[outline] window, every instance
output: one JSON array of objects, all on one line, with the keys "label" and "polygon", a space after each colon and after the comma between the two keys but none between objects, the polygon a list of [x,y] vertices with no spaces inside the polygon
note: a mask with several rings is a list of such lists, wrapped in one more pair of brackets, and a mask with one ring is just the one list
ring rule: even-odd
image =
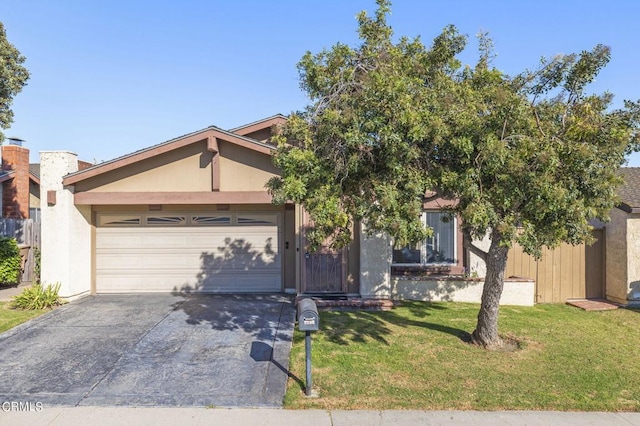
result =
[{"label": "window", "polygon": [[191,223],[194,225],[212,226],[227,225],[231,224],[231,215],[218,215],[202,214],[200,215],[195,215],[191,216]]},{"label": "window", "polygon": [[172,216],[147,216],[146,221],[147,225],[171,226],[186,225],[186,216],[177,216],[170,215]]},{"label": "window", "polygon": [[433,230],[432,236],[425,241],[411,246],[406,246],[393,251],[392,263],[398,265],[431,265],[454,264],[456,263],[455,255],[456,251],[456,218],[449,218],[447,214],[437,211],[429,211],[422,214],[422,221]]},{"label": "window", "polygon": [[277,215],[259,214],[239,214],[237,217],[237,225],[277,225]]},{"label": "window", "polygon": [[139,226],[141,223],[141,215],[125,215],[127,214],[119,215],[116,214],[112,215],[101,215],[98,222],[99,226]]}]

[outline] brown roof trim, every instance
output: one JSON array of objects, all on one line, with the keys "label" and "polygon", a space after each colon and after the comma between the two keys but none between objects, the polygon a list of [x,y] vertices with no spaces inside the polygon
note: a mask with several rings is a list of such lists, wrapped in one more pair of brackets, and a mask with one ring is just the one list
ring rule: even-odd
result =
[{"label": "brown roof trim", "polygon": [[201,141],[206,140],[208,149],[211,149],[211,138],[223,140],[263,154],[270,155],[274,149],[272,146],[238,135],[229,132],[214,126],[176,138],[165,142],[115,159],[77,172],[72,173],[63,178],[63,185],[71,185],[84,180],[158,155]]},{"label": "brown roof trim", "polygon": [[199,204],[272,204],[272,196],[266,191],[230,191],[228,192],[80,192],[74,194],[74,204],[79,205],[129,205],[152,204],[171,204],[176,205]]},{"label": "brown roof trim", "polygon": [[246,135],[266,128],[270,128],[275,125],[283,124],[288,120],[285,116],[281,114],[276,114],[276,115],[269,117],[231,129],[230,132],[240,135]]},{"label": "brown roof trim", "polygon": [[0,173],[0,183],[13,179],[14,175],[15,175],[15,171],[11,170],[12,171],[5,171]]},{"label": "brown roof trim", "polygon": [[30,172],[29,175],[29,179],[35,183],[35,184],[40,185],[40,180],[37,176]]}]

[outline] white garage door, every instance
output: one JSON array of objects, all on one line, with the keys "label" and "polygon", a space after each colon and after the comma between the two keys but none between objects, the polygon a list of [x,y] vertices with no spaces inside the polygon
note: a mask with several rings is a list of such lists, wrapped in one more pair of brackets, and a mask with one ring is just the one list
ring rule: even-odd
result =
[{"label": "white garage door", "polygon": [[278,213],[227,212],[205,213],[172,213],[158,214],[99,214],[96,232],[96,292],[101,293],[189,291],[210,292],[280,292],[282,287],[282,270],[280,249],[278,243],[280,217]]}]

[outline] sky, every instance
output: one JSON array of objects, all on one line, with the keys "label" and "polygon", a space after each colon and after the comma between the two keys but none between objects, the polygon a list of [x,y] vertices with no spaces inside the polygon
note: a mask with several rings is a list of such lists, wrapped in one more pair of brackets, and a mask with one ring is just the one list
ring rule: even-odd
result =
[{"label": "sky", "polygon": [[[285,114],[304,109],[309,100],[300,88],[296,65],[307,50],[315,54],[340,42],[354,46],[358,44],[356,13],[362,10],[375,12],[375,0],[0,0],[0,21],[4,24],[9,41],[27,58],[25,65],[32,74],[27,86],[13,99],[14,122],[4,135],[24,139],[31,152],[31,162],[39,162],[39,151],[62,150],[75,152],[83,160],[93,162],[105,161],[213,125],[229,129],[280,113]],[[494,66],[510,74],[536,68],[541,58],[589,50],[599,43],[612,47],[612,59],[590,88],[595,93],[608,91],[614,94],[614,107],[621,107],[624,99],[640,100],[640,29],[637,25],[640,0],[471,1],[394,0],[388,21],[397,36],[420,37],[427,46],[449,23],[469,37],[469,47],[459,58],[471,66],[477,57],[475,34],[486,31],[493,38],[496,54]],[[630,156],[628,166],[640,166],[640,153]]]}]

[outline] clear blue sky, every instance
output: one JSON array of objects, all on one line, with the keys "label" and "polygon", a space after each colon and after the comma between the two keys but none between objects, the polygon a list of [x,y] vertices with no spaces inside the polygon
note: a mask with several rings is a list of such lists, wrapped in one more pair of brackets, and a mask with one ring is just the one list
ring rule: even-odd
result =
[{"label": "clear blue sky", "polygon": [[[34,163],[40,150],[71,150],[87,161],[107,160],[212,125],[230,128],[278,113],[287,114],[306,106],[307,98],[299,88],[296,63],[307,50],[315,53],[340,41],[353,45],[357,42],[355,14],[361,10],[375,11],[375,0],[70,0],[1,0],[0,19],[4,24],[10,41],[27,57],[26,65],[32,74],[28,84],[14,100],[15,123],[4,134],[25,139]],[[459,1],[395,0],[389,22],[397,35],[420,36],[427,45],[447,24],[453,24],[470,37],[469,51],[460,59],[471,65],[475,57],[474,35],[480,31],[490,31],[498,56],[494,64],[509,74],[536,67],[540,57],[586,50],[601,42],[612,47],[612,60],[591,88],[596,92],[607,90],[615,94],[616,106],[624,99],[640,100],[640,27],[636,24],[640,15],[640,0],[582,1]],[[640,166],[640,153],[630,159],[630,165]]]}]

